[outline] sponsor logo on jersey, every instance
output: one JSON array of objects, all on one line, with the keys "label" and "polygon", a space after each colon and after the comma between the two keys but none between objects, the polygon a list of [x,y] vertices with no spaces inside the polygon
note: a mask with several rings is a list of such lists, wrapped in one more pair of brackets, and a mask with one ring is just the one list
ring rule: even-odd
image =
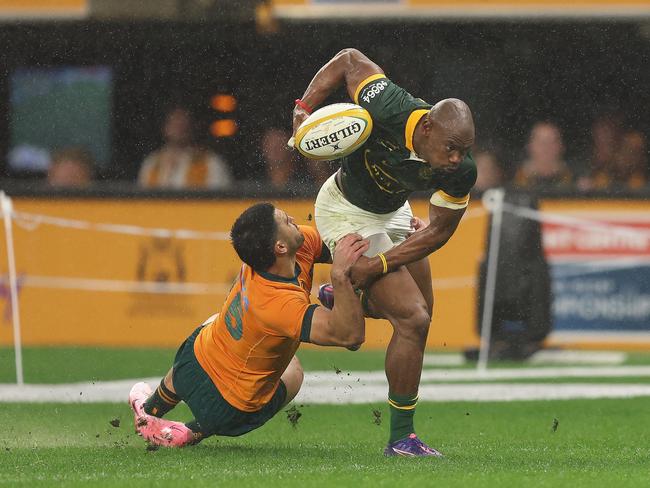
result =
[{"label": "sponsor logo on jersey", "polygon": [[371,83],[362,89],[361,98],[364,102],[368,103],[383,91],[388,86],[388,82],[384,79]]}]

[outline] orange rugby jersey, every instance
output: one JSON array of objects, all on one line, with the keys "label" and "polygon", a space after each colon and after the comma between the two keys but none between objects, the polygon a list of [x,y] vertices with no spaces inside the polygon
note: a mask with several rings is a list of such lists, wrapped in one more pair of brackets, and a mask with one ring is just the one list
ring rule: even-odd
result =
[{"label": "orange rugby jersey", "polygon": [[296,277],[290,279],[262,272],[255,272],[244,263],[217,319],[201,330],[194,344],[194,351],[198,361],[228,403],[242,411],[251,412],[261,409],[271,398],[277,389],[281,376],[298,348],[301,341],[309,341],[313,312],[318,305],[309,303],[313,274],[313,265],[321,256],[323,245],[318,232],[312,227],[298,226],[306,239],[296,254]]}]

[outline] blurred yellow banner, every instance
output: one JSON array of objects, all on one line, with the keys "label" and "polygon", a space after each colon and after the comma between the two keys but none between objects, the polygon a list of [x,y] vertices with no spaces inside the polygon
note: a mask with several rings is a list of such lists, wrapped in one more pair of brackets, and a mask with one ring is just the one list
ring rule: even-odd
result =
[{"label": "blurred yellow banner", "polygon": [[88,0],[0,0],[0,17],[13,17],[17,18],[24,17],[78,17],[87,15],[89,9]]},{"label": "blurred yellow banner", "polygon": [[[17,212],[58,217],[58,221],[44,219],[18,220],[13,224],[23,340],[24,345],[60,344],[126,346],[175,346],[199,324],[218,311],[240,267],[240,262],[227,239],[227,233],[236,217],[254,202],[201,200],[179,201],[149,200],[57,200],[18,198],[13,201]],[[474,344],[475,276],[484,241],[485,213],[479,205],[472,207],[450,243],[430,258],[436,296],[436,309],[429,340],[429,346],[456,348]],[[0,299],[0,344],[12,344],[12,328],[8,289],[5,238],[3,230],[0,234],[0,273],[2,277]],[[385,348],[393,332],[386,321],[368,320],[366,348]],[[195,229],[210,238],[186,239],[138,234],[134,228],[125,226],[139,226],[143,228]],[[311,200],[273,202],[296,218],[298,223],[312,225],[313,204]],[[317,265],[314,274],[314,291],[322,283],[329,281],[329,265]],[[426,218],[428,202],[414,201],[413,211]],[[120,224],[118,228],[97,227],[97,223]]]},{"label": "blurred yellow banner", "polygon": [[[240,213],[255,202],[251,200],[69,199],[24,198],[14,198],[15,215],[13,225],[22,337],[24,345],[175,346],[208,317],[218,312],[241,265],[228,240],[229,228]],[[548,222],[543,225],[545,248],[553,270],[556,293],[555,329],[547,341],[551,344],[567,347],[650,349],[650,325],[644,321],[646,305],[650,300],[643,277],[650,264],[647,257],[650,246],[650,202],[646,200],[546,200],[541,207]],[[473,200],[451,242],[430,257],[435,300],[434,315],[428,340],[428,348],[461,349],[477,345],[476,324],[477,271],[484,252],[488,217],[480,202]],[[12,319],[4,225],[0,231],[0,345],[12,344]],[[386,348],[393,333],[390,324],[383,320],[367,320],[366,348]],[[299,224],[314,225],[312,200],[282,200],[272,202],[292,215]],[[329,265],[317,265],[314,274],[314,290],[329,280]],[[429,212],[427,200],[411,201],[414,214],[426,218]],[[619,306],[622,299],[631,300],[630,311]],[[584,269],[584,260],[589,257],[591,265]],[[163,229],[188,231],[172,233]],[[592,317],[599,309],[602,317]]]},{"label": "blurred yellow banner", "polygon": [[521,0],[517,1],[489,0],[373,0],[272,0],[274,14],[281,18],[336,18],[341,19],[395,17],[400,18],[419,17],[443,18],[456,17],[639,17],[650,17],[650,0],[575,0],[569,3],[564,0]]}]

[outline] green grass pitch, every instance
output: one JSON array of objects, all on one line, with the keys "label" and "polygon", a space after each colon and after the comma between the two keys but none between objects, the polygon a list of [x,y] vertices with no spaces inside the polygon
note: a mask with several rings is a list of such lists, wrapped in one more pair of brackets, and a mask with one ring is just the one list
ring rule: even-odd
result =
[{"label": "green grass pitch", "polygon": [[[372,409],[380,409],[386,417],[385,405],[329,406],[302,406],[302,416],[294,429],[282,412],[261,429],[240,438],[211,438],[196,446],[181,450],[165,449],[146,451],[144,442],[134,434],[130,412],[126,405],[108,404],[76,405],[1,405],[0,417],[3,433],[0,443],[0,485],[11,486],[266,486],[270,487],[305,486],[373,487],[380,486],[511,487],[647,487],[650,456],[647,399],[543,402],[420,404],[416,424],[421,435],[446,454],[445,459],[385,459],[380,455],[388,431],[387,418],[379,426],[374,423]],[[175,418],[188,418],[187,410],[175,413]],[[115,417],[121,420],[120,428],[109,425]],[[555,433],[552,428],[554,419],[560,420]]]},{"label": "green grass pitch", "polygon": [[[297,405],[302,415],[294,428],[283,411],[262,428],[239,438],[210,438],[199,445],[181,450],[167,449],[148,451],[143,440],[134,434],[132,417],[127,404],[0,404],[0,486],[133,486],[344,487],[409,486],[464,487],[563,487],[580,488],[647,487],[650,483],[650,446],[648,398],[606,400],[569,400],[563,401],[419,403],[415,423],[422,438],[445,454],[445,459],[386,459],[380,454],[388,436],[388,409],[385,403],[358,405]],[[169,366],[174,350],[29,349],[25,351],[25,371],[27,382],[62,382],[162,375]],[[382,369],[383,352],[356,353],[303,351],[302,360],[306,370],[373,370]],[[0,351],[0,383],[13,381],[13,354],[5,348]],[[182,404],[169,417],[187,421],[192,414]],[[632,356],[627,364],[648,364],[647,355]],[[373,409],[381,412],[381,423],[377,426]],[[119,428],[109,424],[119,418]],[[604,382],[629,380],[608,378]]]}]

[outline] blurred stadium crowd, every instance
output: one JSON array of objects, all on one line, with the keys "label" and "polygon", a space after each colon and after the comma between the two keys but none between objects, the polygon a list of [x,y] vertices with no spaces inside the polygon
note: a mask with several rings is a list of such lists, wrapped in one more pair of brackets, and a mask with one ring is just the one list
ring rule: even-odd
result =
[{"label": "blurred stadium crowd", "polygon": [[[473,154],[479,169],[476,190],[480,192],[493,187],[506,186],[532,190],[623,191],[643,190],[648,184],[648,150],[646,134],[626,124],[621,113],[600,114],[591,124],[591,144],[588,152],[581,161],[568,161],[565,156],[565,144],[561,127],[551,120],[540,120],[531,127],[526,144],[521,148],[522,160],[508,167],[504,164],[498,150],[488,145],[474,147]],[[161,146],[146,156],[139,169],[137,183],[141,188],[204,189],[227,190],[236,185],[227,157],[197,143],[190,109],[183,107],[176,107],[166,114],[161,133]],[[272,187],[279,190],[300,184],[320,185],[335,169],[337,163],[310,161],[287,147],[286,143],[291,134],[286,128],[272,127],[264,131],[258,143],[264,180]],[[36,174],[35,178],[43,177],[49,185],[57,187],[83,187],[93,184],[94,165],[91,153],[81,146],[61,148],[52,153],[47,171],[44,176]]]},{"label": "blurred stadium crowd", "polygon": [[[451,95],[468,101],[477,122],[477,143],[473,153],[479,169],[476,191],[501,186],[572,193],[643,192],[650,182],[648,148],[647,83],[650,34],[637,22],[546,22],[533,25],[506,23],[421,24],[365,23],[353,29],[350,24],[334,23],[315,29],[305,24],[287,24],[275,33],[258,33],[253,26],[176,23],[101,23],[84,22],[7,25],[0,34],[3,45],[0,102],[0,162],[5,186],[17,182],[41,187],[90,188],[107,184],[153,189],[236,191],[244,181],[269,191],[296,188],[313,192],[338,166],[337,162],[309,162],[285,146],[290,135],[292,102],[301,95],[312,74],[339,49],[354,45],[382,66],[389,76],[415,95],[432,102]],[[35,72],[76,66],[104,67],[110,75],[108,108],[89,123],[90,137],[52,139],[52,134],[43,135],[43,149],[21,148],[15,133],[22,131],[50,132],[66,124],[66,110],[57,115],[25,103],[24,82]],[[108,134],[104,154],[88,143],[96,126]],[[49,121],[27,129],[23,114]],[[222,110],[227,118],[228,126],[215,125],[214,112]],[[398,35],[403,45],[372,41]],[[225,93],[230,109],[215,101],[216,93]],[[348,98],[342,91],[332,95],[332,102]]]}]

